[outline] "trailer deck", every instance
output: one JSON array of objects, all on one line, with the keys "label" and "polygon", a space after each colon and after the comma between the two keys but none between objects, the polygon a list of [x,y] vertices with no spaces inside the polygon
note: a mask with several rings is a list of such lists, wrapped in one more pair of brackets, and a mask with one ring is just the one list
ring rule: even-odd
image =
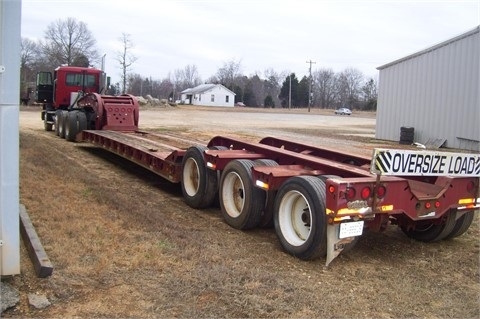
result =
[{"label": "trailer deck", "polygon": [[81,134],[81,140],[89,142],[127,159],[149,170],[174,183],[179,183],[181,179],[181,168],[183,155],[185,154],[185,149],[192,145],[200,143],[198,140],[191,140],[170,134],[160,134],[142,131],[124,132],[105,130],[84,130]]}]

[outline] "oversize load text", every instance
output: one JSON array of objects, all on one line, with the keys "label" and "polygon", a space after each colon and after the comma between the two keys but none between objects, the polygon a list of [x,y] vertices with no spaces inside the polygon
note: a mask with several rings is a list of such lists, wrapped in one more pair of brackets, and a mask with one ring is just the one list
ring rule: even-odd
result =
[{"label": "oversize load text", "polygon": [[455,156],[440,154],[432,155],[434,154],[410,153],[394,153],[390,163],[390,172],[400,174],[402,173],[420,175],[478,175],[480,171],[480,156],[471,155],[467,156]]}]

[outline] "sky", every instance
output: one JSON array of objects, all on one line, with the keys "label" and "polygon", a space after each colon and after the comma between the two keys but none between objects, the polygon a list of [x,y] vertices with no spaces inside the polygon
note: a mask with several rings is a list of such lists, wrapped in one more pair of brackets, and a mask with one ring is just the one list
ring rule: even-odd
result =
[{"label": "sky", "polygon": [[378,67],[466,32],[480,25],[480,0],[421,1],[401,0],[386,0],[380,1],[366,0],[350,1],[332,0],[96,0],[22,0],[22,37],[37,40],[43,39],[45,31],[50,23],[72,17],[86,24],[96,40],[98,52],[106,57],[106,71],[112,78],[113,83],[120,80],[121,67],[115,57],[123,48],[120,39],[123,33],[129,34],[133,44],[131,51],[137,58],[130,71],[157,80],[165,79],[177,69],[183,69],[188,65],[195,65],[203,82],[214,75],[226,63],[233,61],[240,62],[241,73],[248,76],[256,74],[262,77],[265,70],[272,69],[279,73],[294,72],[300,78],[309,72],[309,61],[313,61],[312,71],[327,68],[339,73],[347,68],[357,68],[367,77],[378,77]]}]

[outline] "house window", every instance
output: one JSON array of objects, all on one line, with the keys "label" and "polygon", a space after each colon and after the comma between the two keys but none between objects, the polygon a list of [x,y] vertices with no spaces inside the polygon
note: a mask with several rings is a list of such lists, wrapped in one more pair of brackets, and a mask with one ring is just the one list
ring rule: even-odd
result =
[{"label": "house window", "polygon": [[199,96],[199,101],[201,101],[201,93]]},{"label": "house window", "polygon": [[227,94],[226,97],[225,102],[228,103],[229,103],[229,97]]},{"label": "house window", "polygon": [[211,96],[211,102],[215,102],[215,96],[213,93]]}]

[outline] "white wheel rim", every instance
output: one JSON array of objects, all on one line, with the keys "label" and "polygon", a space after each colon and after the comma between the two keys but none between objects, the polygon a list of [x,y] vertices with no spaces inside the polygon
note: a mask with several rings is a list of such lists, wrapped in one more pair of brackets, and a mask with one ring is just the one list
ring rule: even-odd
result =
[{"label": "white wheel rim", "polygon": [[222,190],[222,199],[226,213],[233,218],[237,218],[241,213],[245,204],[245,198],[244,193],[245,191],[243,182],[239,175],[235,172],[231,172],[226,175],[223,183]]},{"label": "white wheel rim", "polygon": [[192,158],[188,158],[185,163],[183,170],[183,181],[185,192],[190,196],[195,196],[198,192],[199,187],[200,173],[198,163]]},{"label": "white wheel rim", "polygon": [[312,213],[307,200],[299,191],[288,191],[283,197],[279,206],[279,225],[283,236],[288,243],[294,246],[299,246],[305,243],[311,232]]}]

